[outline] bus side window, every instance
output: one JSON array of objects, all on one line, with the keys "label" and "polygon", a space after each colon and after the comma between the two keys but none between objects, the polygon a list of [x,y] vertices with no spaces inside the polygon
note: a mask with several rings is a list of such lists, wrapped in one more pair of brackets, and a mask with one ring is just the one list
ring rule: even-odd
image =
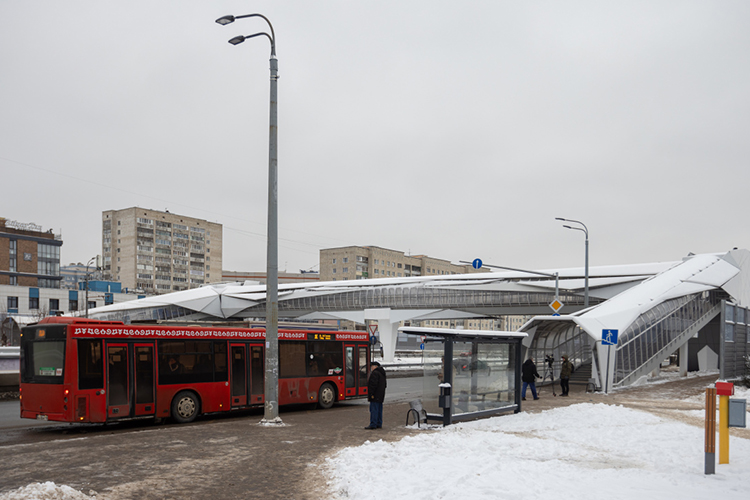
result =
[{"label": "bus side window", "polygon": [[228,381],[227,354],[227,345],[226,341],[214,341],[213,344],[214,366],[214,381],[218,382],[220,381]]},{"label": "bus side window", "polygon": [[290,378],[303,377],[307,376],[305,342],[279,342],[279,373],[280,378]]},{"label": "bus side window", "polygon": [[104,376],[102,354],[102,340],[78,339],[78,381],[79,389],[104,389]]}]

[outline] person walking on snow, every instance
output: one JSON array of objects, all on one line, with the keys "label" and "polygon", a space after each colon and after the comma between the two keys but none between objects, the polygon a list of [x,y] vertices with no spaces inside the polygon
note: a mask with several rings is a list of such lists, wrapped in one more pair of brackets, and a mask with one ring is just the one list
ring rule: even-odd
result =
[{"label": "person walking on snow", "polygon": [[371,371],[368,380],[368,400],[370,403],[370,424],[364,429],[375,429],[382,428],[383,412],[383,405],[387,384],[385,371],[377,361],[371,361]]},{"label": "person walking on snow", "polygon": [[526,400],[526,395],[527,387],[530,387],[534,401],[539,399],[535,385],[535,379],[540,377],[537,371],[537,369],[532,357],[530,355],[526,362],[522,366],[522,400]]}]

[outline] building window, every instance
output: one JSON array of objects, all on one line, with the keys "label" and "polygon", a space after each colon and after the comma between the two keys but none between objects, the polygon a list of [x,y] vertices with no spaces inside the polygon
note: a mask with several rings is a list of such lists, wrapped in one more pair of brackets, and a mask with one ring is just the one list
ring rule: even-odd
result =
[{"label": "building window", "polygon": [[29,309],[32,310],[38,310],[39,308],[39,298],[37,297],[30,297],[29,300]]},{"label": "building window", "polygon": [[726,323],[725,326],[725,342],[734,342],[735,338],[735,325],[731,323]]},{"label": "building window", "polygon": [[9,255],[10,259],[9,264],[9,272],[17,272],[17,240],[10,240],[9,245]]},{"label": "building window", "polygon": [[69,300],[69,311],[73,312],[78,310],[78,301],[76,300]]},{"label": "building window", "polygon": [[7,304],[8,312],[16,312],[17,314],[18,306],[18,297],[14,297],[8,296],[7,299]]},{"label": "building window", "polygon": [[337,270],[336,268],[333,268],[332,271],[333,274],[336,274]]},{"label": "building window", "polygon": [[332,261],[333,265],[334,264],[338,263],[336,262],[336,258],[333,258]]},{"label": "building window", "polygon": [[344,273],[348,273],[348,267],[344,267],[343,269],[342,267],[342,272]]},{"label": "building window", "polygon": [[50,298],[49,301],[49,310],[50,314],[53,314],[54,312],[59,310],[59,299],[54,299]]},{"label": "building window", "polygon": [[348,263],[348,257],[344,257],[343,259],[343,263]]}]

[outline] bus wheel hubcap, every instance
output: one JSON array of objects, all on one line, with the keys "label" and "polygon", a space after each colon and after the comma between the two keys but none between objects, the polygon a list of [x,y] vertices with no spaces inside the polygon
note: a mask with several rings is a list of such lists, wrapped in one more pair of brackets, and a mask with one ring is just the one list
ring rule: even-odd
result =
[{"label": "bus wheel hubcap", "polygon": [[330,403],[333,399],[333,394],[332,390],[328,387],[327,387],[325,388],[324,388],[321,395],[321,399],[324,404],[326,404]]},{"label": "bus wheel hubcap", "polygon": [[178,406],[178,410],[179,414],[183,417],[190,417],[195,411],[195,405],[194,401],[190,398],[184,398],[180,400]]}]

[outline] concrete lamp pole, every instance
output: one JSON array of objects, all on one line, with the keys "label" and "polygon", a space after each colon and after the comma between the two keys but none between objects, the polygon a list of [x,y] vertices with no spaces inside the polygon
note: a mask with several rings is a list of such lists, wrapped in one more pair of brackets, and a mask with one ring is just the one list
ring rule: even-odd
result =
[{"label": "concrete lamp pole", "polygon": [[96,269],[98,270],[101,266],[100,260],[101,258],[98,254],[96,257],[92,257],[87,263],[86,267],[85,282],[85,317],[88,318],[89,316],[88,297],[89,299],[89,268],[92,262],[96,262]]},{"label": "concrete lamp pole", "polygon": [[226,25],[243,18],[260,17],[269,25],[270,33],[260,32],[245,36],[238,36],[229,40],[230,44],[237,45],[248,39],[260,36],[268,37],[271,45],[270,66],[270,115],[269,138],[268,195],[267,263],[266,328],[265,383],[264,417],[260,424],[269,425],[282,425],[278,410],[278,362],[279,358],[278,339],[278,219],[277,215],[278,195],[277,152],[277,97],[278,61],[276,56],[275,35],[271,22],[263,15],[258,13],[238,16],[227,15],[215,20],[219,25]]},{"label": "concrete lamp pole", "polygon": [[589,234],[586,225],[582,222],[574,220],[556,217],[555,220],[556,220],[578,224],[583,227],[575,227],[567,225],[563,225],[564,228],[582,231],[585,235],[585,284],[584,307],[588,309],[589,303]]}]

